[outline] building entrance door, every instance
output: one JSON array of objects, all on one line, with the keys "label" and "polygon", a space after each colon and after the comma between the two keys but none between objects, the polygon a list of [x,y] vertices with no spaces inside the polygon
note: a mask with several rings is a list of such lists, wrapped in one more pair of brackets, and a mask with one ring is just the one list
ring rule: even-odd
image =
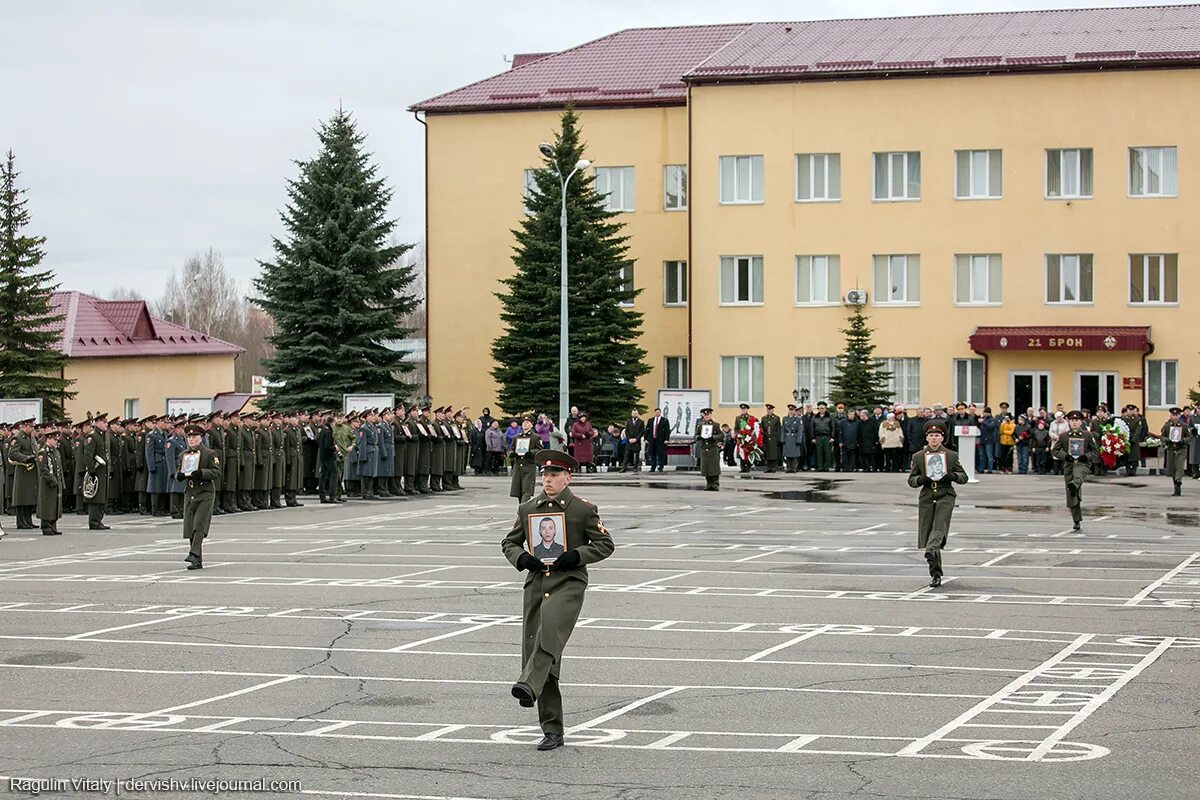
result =
[{"label": "building entrance door", "polygon": [[1051,373],[1047,371],[1011,371],[1010,376],[1009,396],[1011,405],[1011,413],[1015,416],[1026,412],[1027,408],[1051,407]]},{"label": "building entrance door", "polygon": [[1117,395],[1117,372],[1076,372],[1075,398],[1076,408],[1094,412],[1099,405],[1103,403],[1112,412],[1116,410],[1114,405]]}]

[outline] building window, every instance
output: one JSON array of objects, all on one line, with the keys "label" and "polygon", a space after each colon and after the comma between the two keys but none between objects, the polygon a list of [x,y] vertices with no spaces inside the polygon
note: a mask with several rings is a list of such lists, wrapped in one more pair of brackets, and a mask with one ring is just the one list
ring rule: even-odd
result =
[{"label": "building window", "polygon": [[840,153],[807,153],[796,155],[796,202],[827,202],[840,200]]},{"label": "building window", "polygon": [[752,405],[761,405],[763,401],[763,368],[764,360],[762,356],[721,356],[721,405],[734,405],[745,403]]},{"label": "building window", "polygon": [[597,167],[595,174],[595,191],[605,199],[605,207],[607,211],[626,212],[634,211],[634,167]]},{"label": "building window", "polygon": [[136,398],[124,399],[124,417],[128,419],[132,418],[136,418],[140,416],[140,399]]},{"label": "building window", "polygon": [[814,405],[822,400],[828,402],[830,395],[830,378],[839,374],[836,357],[796,357],[796,388],[799,392],[801,397],[807,397],[807,403]]},{"label": "building window", "polygon": [[665,361],[665,383],[664,388],[671,389],[683,389],[690,388],[688,378],[688,358],[684,356],[666,356]]},{"label": "building window", "polygon": [[1093,159],[1092,148],[1076,148],[1074,149],[1050,149],[1046,151],[1046,197],[1067,199],[1092,197],[1093,193],[1092,165]]},{"label": "building window", "polygon": [[918,255],[878,255],[874,256],[874,305],[899,304],[917,304],[920,300],[920,259]]},{"label": "building window", "polygon": [[1145,196],[1172,197],[1177,195],[1177,167],[1176,147],[1134,147],[1129,149],[1129,195],[1134,196]]},{"label": "building window", "polygon": [[1178,304],[1178,283],[1177,254],[1130,254],[1130,280],[1129,303],[1134,304]]},{"label": "building window", "polygon": [[687,210],[688,175],[688,169],[686,165],[665,165],[664,170],[664,210]]},{"label": "building window", "polygon": [[1000,149],[992,150],[956,150],[956,199],[998,198],[1002,196],[1002,155]]},{"label": "building window", "polygon": [[523,191],[522,195],[524,212],[528,214],[532,213],[529,203],[532,196],[537,193],[536,173],[536,169],[525,169],[523,173]]},{"label": "building window", "polygon": [[796,275],[795,304],[800,305],[818,305],[835,304],[840,301],[840,257],[836,255],[796,256]]},{"label": "building window", "polygon": [[1091,254],[1078,254],[1066,255],[1052,254],[1046,256],[1046,303],[1084,304],[1093,302],[1093,258]]},{"label": "building window", "polygon": [[687,304],[688,298],[687,275],[687,261],[664,261],[664,305],[671,306],[683,306]]},{"label": "building window", "polygon": [[1000,254],[957,254],[955,258],[955,303],[960,304],[1000,304],[1002,296],[1002,263]]},{"label": "building window", "polygon": [[618,300],[618,305],[622,307],[630,307],[634,306],[635,291],[634,278],[634,262],[626,262],[619,270],[620,282]]},{"label": "building window", "polygon": [[982,406],[985,402],[984,371],[984,360],[976,358],[968,359],[954,359],[954,402],[972,403]]},{"label": "building window", "polygon": [[758,155],[750,156],[720,156],[720,200],[722,204],[763,203],[763,156]]},{"label": "building window", "polygon": [[920,198],[920,152],[879,152],[874,154],[874,199],[883,201],[916,200]]},{"label": "building window", "polygon": [[763,304],[763,260],[761,256],[723,256],[720,260],[720,304],[725,305],[748,304]]},{"label": "building window", "polygon": [[906,406],[916,406],[920,404],[920,358],[885,358],[876,361],[877,365],[890,373],[888,384],[888,390],[894,401]]},{"label": "building window", "polygon": [[1178,405],[1177,377],[1178,373],[1178,362],[1174,360],[1146,360],[1147,373],[1146,377],[1147,403],[1149,407],[1166,408]]}]

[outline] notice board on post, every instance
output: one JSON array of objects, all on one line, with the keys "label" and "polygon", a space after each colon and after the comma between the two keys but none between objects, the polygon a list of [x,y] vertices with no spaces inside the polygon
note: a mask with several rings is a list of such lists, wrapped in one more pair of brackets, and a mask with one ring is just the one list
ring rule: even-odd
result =
[{"label": "notice board on post", "polygon": [[364,394],[343,394],[343,412],[347,414],[353,412],[361,412],[372,408],[381,409],[395,407],[395,393]]},{"label": "notice board on post", "polygon": [[39,398],[15,398],[13,399],[0,399],[0,423],[11,423],[31,418],[37,423],[43,422],[43,400]]},{"label": "notice board on post", "polygon": [[657,394],[657,407],[662,409],[663,418],[667,420],[671,426],[671,440],[683,439],[690,440],[694,437],[695,425],[701,416],[700,410],[711,406],[711,390],[699,389],[658,389]]}]

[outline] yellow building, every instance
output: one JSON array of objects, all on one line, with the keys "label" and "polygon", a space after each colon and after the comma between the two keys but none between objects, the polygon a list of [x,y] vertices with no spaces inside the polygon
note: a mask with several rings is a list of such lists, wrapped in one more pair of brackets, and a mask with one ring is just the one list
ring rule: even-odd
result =
[{"label": "yellow building", "polygon": [[79,292],[56,292],[52,297],[52,312],[64,318],[55,326],[61,333],[59,348],[70,358],[62,376],[74,382],[69,389],[77,395],[65,401],[66,416],[74,421],[86,418],[89,412],[108,413],[110,417],[132,418],[169,413],[168,399],[175,400],[174,408],[189,408],[187,400],[198,401],[201,409],[219,393],[234,388],[234,361],[245,350],[227,342],[151,316],[143,300],[119,301],[104,300]]},{"label": "yellow building", "polygon": [[1188,150],[1200,124],[1200,6],[1185,6],[712,26],[623,31],[559,53],[516,62],[508,72],[415,105],[426,123],[429,394],[484,405],[495,403],[488,347],[499,331],[497,280],[512,273],[511,232],[521,218],[524,171],[538,163],[537,143],[550,137],[568,100],[578,108],[588,156],[627,228],[651,372],[641,385],[652,404],[656,388],[706,387],[719,407],[823,399],[843,345],[848,298],[864,300],[878,355],[893,372],[894,397],[909,407],[963,401],[1037,408],[1139,405],[1158,424],[1200,376],[1194,330],[1183,315],[1200,304],[1200,289],[1186,277],[1200,244],[1195,224],[1200,163]]}]

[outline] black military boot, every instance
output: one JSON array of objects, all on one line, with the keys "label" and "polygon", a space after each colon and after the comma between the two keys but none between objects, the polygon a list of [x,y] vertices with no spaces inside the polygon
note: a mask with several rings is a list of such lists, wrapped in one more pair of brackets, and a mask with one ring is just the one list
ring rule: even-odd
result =
[{"label": "black military boot", "polygon": [[1182,482],[1177,479],[1174,483],[1174,491],[1172,496],[1182,496],[1182,490],[1181,492]]}]

